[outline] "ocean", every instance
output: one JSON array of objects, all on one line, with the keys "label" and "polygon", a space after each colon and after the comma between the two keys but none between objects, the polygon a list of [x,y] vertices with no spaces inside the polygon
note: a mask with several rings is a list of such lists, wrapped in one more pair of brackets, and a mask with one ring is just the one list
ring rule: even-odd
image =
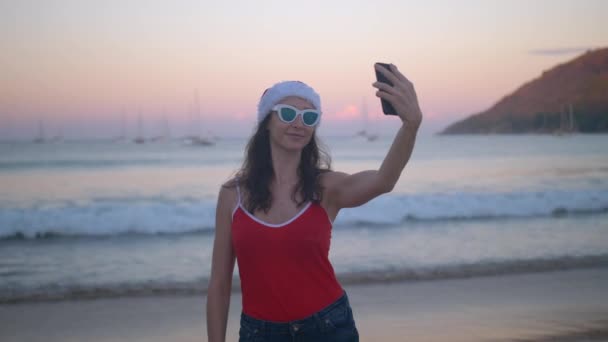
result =
[{"label": "ocean", "polygon": [[[72,141],[42,144],[23,142],[0,142],[0,303],[158,294],[205,293],[210,273],[216,199],[220,187],[241,165],[246,139],[224,138],[211,147],[184,145],[177,141],[137,144],[106,141]],[[577,268],[608,267],[608,135],[573,135],[560,136],[538,135],[419,136],[411,158],[394,190],[360,207],[342,210],[334,222],[330,259],[342,284],[402,281],[439,281],[450,278],[476,277],[518,272],[528,273]],[[358,137],[320,137],[332,157],[332,169],[351,173],[379,167],[392,141],[391,135],[370,143]],[[239,288],[236,266],[234,288]]]}]

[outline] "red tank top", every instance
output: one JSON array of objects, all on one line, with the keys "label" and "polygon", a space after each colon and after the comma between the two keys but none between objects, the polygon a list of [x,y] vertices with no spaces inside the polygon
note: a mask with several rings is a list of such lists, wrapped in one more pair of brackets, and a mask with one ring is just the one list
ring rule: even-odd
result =
[{"label": "red tank top", "polygon": [[268,224],[257,218],[242,206],[240,192],[237,185],[238,203],[233,212],[232,227],[232,241],[237,260],[241,284],[243,313],[257,319],[278,322],[286,322],[305,318],[322,309],[339,298],[344,291],[335,276],[334,270],[328,258],[330,245],[332,224],[324,208],[313,202],[306,204],[300,212],[287,222],[280,224]]}]

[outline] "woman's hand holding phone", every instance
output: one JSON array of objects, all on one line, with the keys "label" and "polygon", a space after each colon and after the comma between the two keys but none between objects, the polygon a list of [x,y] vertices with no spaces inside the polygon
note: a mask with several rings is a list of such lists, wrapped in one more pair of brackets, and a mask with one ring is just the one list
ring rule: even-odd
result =
[{"label": "woman's hand holding phone", "polygon": [[377,89],[376,96],[380,97],[383,103],[383,112],[388,115],[398,115],[405,124],[417,128],[421,125],[422,116],[413,84],[392,64],[377,63],[374,65],[376,73],[377,81],[372,84]]}]

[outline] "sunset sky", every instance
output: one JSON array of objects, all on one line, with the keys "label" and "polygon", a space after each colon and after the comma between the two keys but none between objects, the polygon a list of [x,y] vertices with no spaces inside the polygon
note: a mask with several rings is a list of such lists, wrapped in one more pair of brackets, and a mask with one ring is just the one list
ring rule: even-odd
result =
[{"label": "sunset sky", "polygon": [[199,94],[203,130],[223,136],[243,136],[250,133],[254,123],[257,101],[265,88],[280,80],[297,79],[312,85],[322,96],[324,116],[321,133],[325,135],[349,135],[364,126],[360,109],[365,102],[369,114],[369,127],[387,135],[399,122],[397,118],[383,116],[371,84],[374,80],[373,62],[393,62],[414,83],[424,116],[423,134],[434,133],[454,121],[485,109],[523,83],[539,76],[542,71],[569,60],[589,49],[608,46],[608,1],[486,1],[285,1],[103,0],[4,0],[0,5],[0,138],[34,138],[42,121],[47,136],[62,135],[68,138],[109,137],[119,135],[124,121],[127,134],[133,136],[141,115],[146,136],[160,134],[166,117],[172,136],[192,133],[194,98]]}]

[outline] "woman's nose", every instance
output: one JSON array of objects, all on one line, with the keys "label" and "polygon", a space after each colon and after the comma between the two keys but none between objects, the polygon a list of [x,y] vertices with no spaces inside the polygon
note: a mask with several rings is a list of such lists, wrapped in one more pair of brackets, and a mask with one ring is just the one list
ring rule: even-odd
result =
[{"label": "woman's nose", "polygon": [[297,115],[296,119],[293,121],[293,125],[298,127],[302,127],[304,126],[303,119],[302,115]]}]

